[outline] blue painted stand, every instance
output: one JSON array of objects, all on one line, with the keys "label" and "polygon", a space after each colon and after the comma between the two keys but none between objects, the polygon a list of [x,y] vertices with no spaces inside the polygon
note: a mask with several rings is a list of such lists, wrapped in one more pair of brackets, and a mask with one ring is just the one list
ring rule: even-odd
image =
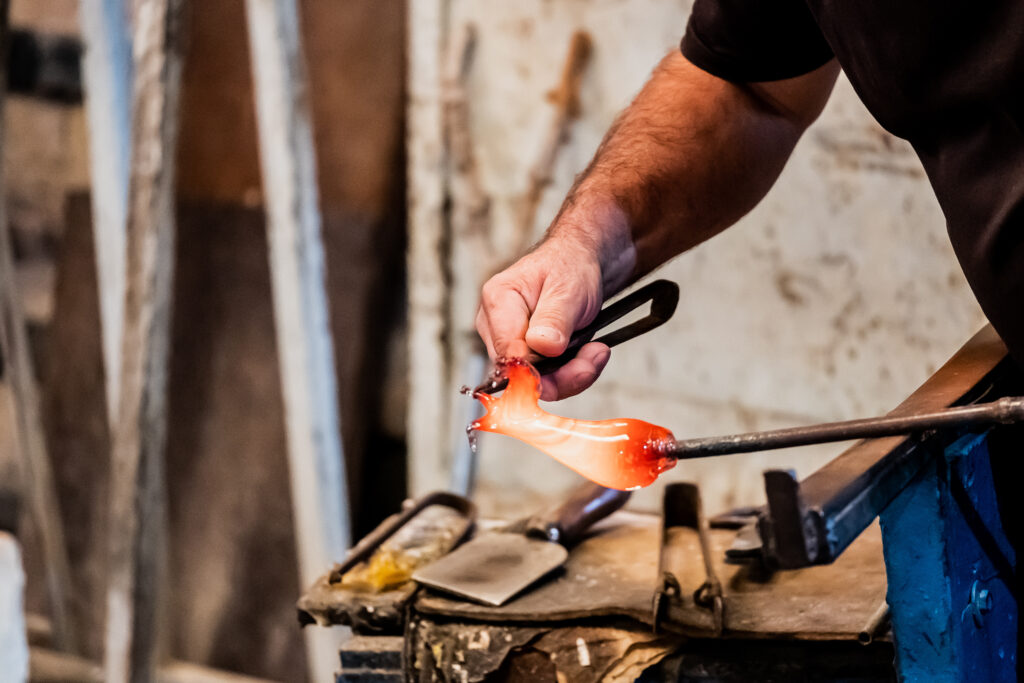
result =
[{"label": "blue painted stand", "polygon": [[901,681],[934,683],[964,681],[992,683],[1017,681],[1017,604],[1007,585],[1007,572],[1015,572],[1016,557],[1002,527],[996,502],[986,433],[965,435],[944,450],[944,456],[935,457],[880,516],[888,581],[888,594],[896,651],[896,665]]}]

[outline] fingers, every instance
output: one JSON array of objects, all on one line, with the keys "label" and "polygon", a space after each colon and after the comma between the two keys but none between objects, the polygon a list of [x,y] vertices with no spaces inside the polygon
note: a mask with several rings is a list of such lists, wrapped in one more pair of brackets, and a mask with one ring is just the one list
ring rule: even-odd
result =
[{"label": "fingers", "polygon": [[[534,352],[543,356],[555,357],[564,352],[574,331],[590,322],[600,310],[602,290],[600,267],[590,254],[563,245],[537,248],[505,270],[491,278],[483,287],[475,324],[492,360],[502,356],[525,357]],[[592,384],[608,359],[608,348],[599,344],[584,346],[574,359],[542,383],[543,397],[550,400],[577,394]]]},{"label": "fingers", "polygon": [[592,385],[606,366],[610,357],[610,348],[604,344],[597,342],[591,342],[581,347],[575,358],[554,372],[541,378],[541,399],[547,401],[563,399],[580,393]]},{"label": "fingers", "polygon": [[554,283],[544,288],[541,292],[525,335],[525,340],[529,347],[546,356],[557,356],[564,352],[574,330],[590,321],[586,317],[593,318],[590,308],[595,308],[583,287],[573,284]]},{"label": "fingers", "polygon": [[478,311],[476,325],[479,333],[487,348],[489,356],[493,359],[505,355],[519,357],[527,355],[529,350],[524,340],[529,323],[531,307],[519,288],[492,279],[485,284],[481,293],[481,305]]}]

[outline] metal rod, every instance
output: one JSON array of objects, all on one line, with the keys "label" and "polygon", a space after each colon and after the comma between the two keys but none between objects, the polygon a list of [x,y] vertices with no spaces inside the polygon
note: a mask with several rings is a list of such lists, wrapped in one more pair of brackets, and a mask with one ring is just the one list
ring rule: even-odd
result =
[{"label": "metal rod", "polygon": [[878,636],[882,634],[883,628],[888,625],[890,615],[890,611],[888,603],[883,601],[875,611],[858,634],[858,642],[866,646],[871,644]]},{"label": "metal rod", "polygon": [[912,434],[936,429],[1010,423],[1024,420],[1024,397],[1006,397],[993,402],[952,408],[917,414],[861,419],[810,426],[724,436],[680,440],[675,442],[669,450],[670,454],[679,459],[691,459],[731,454],[752,452],[807,445]]}]

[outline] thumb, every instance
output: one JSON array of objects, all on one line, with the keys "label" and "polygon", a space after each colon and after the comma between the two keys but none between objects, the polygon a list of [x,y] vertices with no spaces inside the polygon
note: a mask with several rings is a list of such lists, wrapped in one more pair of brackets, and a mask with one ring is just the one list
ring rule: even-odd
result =
[{"label": "thumb", "polygon": [[570,292],[560,292],[556,290],[547,289],[542,292],[530,321],[525,337],[527,344],[535,351],[546,356],[557,356],[564,352],[579,320],[587,307],[586,296],[575,296]]}]

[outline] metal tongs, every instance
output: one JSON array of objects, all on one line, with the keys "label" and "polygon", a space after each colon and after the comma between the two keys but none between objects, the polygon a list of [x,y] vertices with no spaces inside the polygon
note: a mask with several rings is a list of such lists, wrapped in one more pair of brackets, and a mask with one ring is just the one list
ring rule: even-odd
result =
[{"label": "metal tongs", "polygon": [[[600,342],[612,347],[639,336],[664,324],[675,312],[679,298],[679,288],[676,283],[660,278],[605,306],[590,324],[578,330],[573,334],[565,351],[557,357],[547,357],[532,353],[526,358],[542,376],[550,374],[573,359],[583,345],[592,341]],[[598,332],[642,306],[650,301],[650,311],[645,317],[594,339]],[[489,379],[474,389],[473,393],[493,394],[506,388],[508,382],[507,378],[494,377]]]}]

